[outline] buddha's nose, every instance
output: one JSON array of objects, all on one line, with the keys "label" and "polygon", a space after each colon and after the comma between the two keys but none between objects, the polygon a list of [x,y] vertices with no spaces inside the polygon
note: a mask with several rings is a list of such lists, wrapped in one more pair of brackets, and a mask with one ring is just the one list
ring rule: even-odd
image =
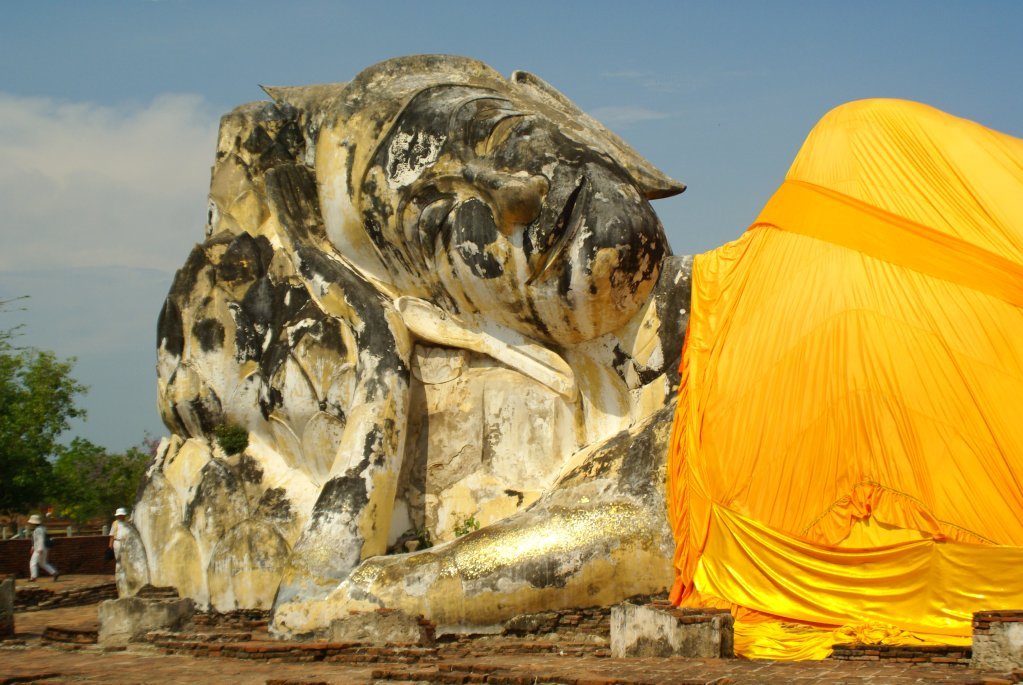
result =
[{"label": "buddha's nose", "polygon": [[545,198],[550,188],[550,183],[547,178],[541,175],[529,175],[524,172],[508,173],[468,164],[463,172],[464,178],[483,193],[497,212],[497,223],[500,230],[507,235],[519,227],[532,223],[539,215]]}]

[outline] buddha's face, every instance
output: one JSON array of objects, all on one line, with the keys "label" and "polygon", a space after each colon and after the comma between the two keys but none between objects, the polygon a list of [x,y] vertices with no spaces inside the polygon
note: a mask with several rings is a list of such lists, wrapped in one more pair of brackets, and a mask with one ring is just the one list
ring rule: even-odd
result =
[{"label": "buddha's face", "polygon": [[533,337],[567,345],[618,329],[638,311],[656,280],[662,260],[670,252],[660,222],[628,173],[607,155],[570,137],[544,110],[543,105],[521,95],[461,86],[441,86],[422,91],[412,100],[383,137],[361,181],[360,208],[371,239],[380,244],[380,234],[393,232],[403,247],[384,255],[393,268],[426,280],[437,299],[446,299],[461,312],[478,313]]}]

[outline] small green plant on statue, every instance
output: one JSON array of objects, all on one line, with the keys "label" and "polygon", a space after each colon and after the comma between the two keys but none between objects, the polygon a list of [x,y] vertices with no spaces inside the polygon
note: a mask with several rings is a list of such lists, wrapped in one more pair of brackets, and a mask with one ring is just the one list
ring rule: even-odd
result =
[{"label": "small green plant on statue", "polygon": [[248,445],[248,433],[245,428],[231,424],[222,424],[215,427],[213,432],[217,442],[227,456],[231,456],[241,453]]},{"label": "small green plant on statue", "polygon": [[419,545],[418,549],[426,549],[432,547],[433,545],[429,532],[425,527],[415,529],[415,538],[419,541]]},{"label": "small green plant on statue", "polygon": [[459,520],[454,527],[454,532],[456,537],[461,537],[479,529],[480,527],[480,522],[472,515],[467,518]]}]

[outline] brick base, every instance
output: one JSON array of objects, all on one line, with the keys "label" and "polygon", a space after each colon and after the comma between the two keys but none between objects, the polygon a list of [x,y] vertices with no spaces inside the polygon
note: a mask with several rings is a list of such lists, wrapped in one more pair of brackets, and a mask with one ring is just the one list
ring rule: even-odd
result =
[{"label": "brick base", "polygon": [[847,661],[877,661],[889,663],[907,663],[967,667],[971,664],[971,649],[967,647],[960,647],[941,645],[927,645],[915,646],[895,645],[836,644],[829,659]]},{"label": "brick base", "polygon": [[54,590],[42,585],[18,588],[15,598],[15,610],[20,611],[34,611],[93,604],[109,599],[117,599],[117,593],[115,582],[101,582],[96,584],[67,590]]}]

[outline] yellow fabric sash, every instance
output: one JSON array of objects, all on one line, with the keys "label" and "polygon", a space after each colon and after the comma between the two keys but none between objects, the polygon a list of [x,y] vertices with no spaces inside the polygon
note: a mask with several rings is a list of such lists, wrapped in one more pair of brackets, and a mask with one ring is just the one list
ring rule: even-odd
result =
[{"label": "yellow fabric sash", "polygon": [[769,226],[847,247],[873,257],[995,296],[1017,307],[1023,307],[1023,266],[962,240],[823,187],[802,181],[786,180],[768,202],[749,230]]}]

